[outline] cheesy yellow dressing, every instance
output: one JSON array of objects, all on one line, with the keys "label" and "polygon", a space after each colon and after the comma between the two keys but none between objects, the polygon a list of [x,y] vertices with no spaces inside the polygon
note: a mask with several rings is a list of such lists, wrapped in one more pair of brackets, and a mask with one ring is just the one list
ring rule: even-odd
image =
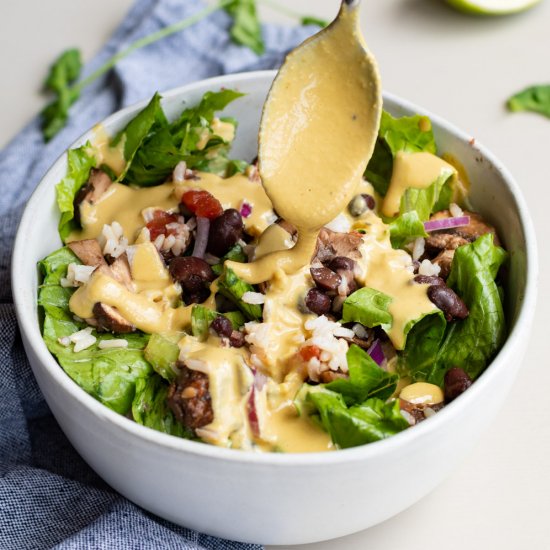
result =
[{"label": "cheesy yellow dressing", "polygon": [[390,217],[399,214],[401,199],[408,188],[427,188],[437,180],[442,174],[447,174],[456,176],[457,170],[451,165],[435,155],[425,152],[405,153],[407,152],[398,152],[395,157],[393,167],[392,175],[388,190],[383,202],[381,211],[383,215]]},{"label": "cheesy yellow dressing", "polygon": [[185,362],[189,367],[207,374],[209,379],[209,389],[214,416],[213,422],[196,430],[198,436],[207,442],[217,445],[241,448],[250,448],[251,435],[249,426],[247,405],[253,380],[253,376],[250,369],[247,365],[248,351],[244,348],[231,348],[222,346],[219,338],[210,336],[206,342],[200,342],[192,336],[185,335],[179,343],[180,349],[180,360]]},{"label": "cheesy yellow dressing", "polygon": [[437,308],[429,299],[426,292],[427,286],[414,283],[414,273],[406,268],[412,266],[410,257],[405,251],[393,249],[389,238],[389,227],[377,216],[372,212],[364,218],[363,227],[366,231],[359,249],[361,253],[361,257],[358,261],[362,273],[357,278],[363,286],[370,287],[386,294],[393,299],[388,309],[393,318],[392,326],[388,333],[389,338],[396,349],[403,349],[405,342],[404,331],[408,323],[417,319],[426,313],[433,312]]},{"label": "cheesy yellow dressing", "polygon": [[211,130],[207,128],[204,128],[197,143],[197,149],[202,150],[207,144],[210,138],[214,135],[221,137],[226,143],[232,142],[235,136],[235,126],[228,122],[224,122],[217,118],[213,118],[211,125]]},{"label": "cheesy yellow dressing", "polygon": [[288,55],[272,86],[264,108],[259,138],[259,167],[265,189],[280,216],[297,227],[299,235],[297,245],[289,252],[274,252],[251,264],[240,265],[233,262],[229,265],[242,278],[252,283],[268,280],[278,268],[290,274],[309,262],[314,249],[318,230],[341,212],[351,198],[360,181],[376,140],[381,109],[380,83],[374,60],[367,51],[358,24],[358,8],[349,6],[344,2],[338,17],[328,28],[314,36]]}]

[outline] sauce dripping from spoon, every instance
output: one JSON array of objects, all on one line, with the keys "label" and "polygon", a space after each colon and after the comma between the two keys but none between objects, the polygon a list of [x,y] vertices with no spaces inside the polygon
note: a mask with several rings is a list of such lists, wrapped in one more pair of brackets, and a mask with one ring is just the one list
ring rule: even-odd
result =
[{"label": "sauce dripping from spoon", "polygon": [[380,78],[375,60],[366,47],[359,25],[359,0],[344,0],[337,17],[330,25],[306,41],[288,55],[273,83],[264,106],[259,135],[259,168],[264,188],[279,215],[298,229],[298,240],[293,249],[271,253],[252,263],[225,262],[239,277],[253,284],[269,280],[279,268],[289,275],[308,263],[314,253],[318,230],[337,216],[352,198],[372,154],[377,137],[382,105]]}]

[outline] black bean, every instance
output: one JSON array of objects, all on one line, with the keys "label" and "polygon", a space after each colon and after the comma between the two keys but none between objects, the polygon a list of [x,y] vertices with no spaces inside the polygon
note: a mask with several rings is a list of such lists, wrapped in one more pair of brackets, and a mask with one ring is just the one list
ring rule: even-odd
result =
[{"label": "black bean", "polygon": [[236,209],[227,209],[218,218],[214,219],[211,223],[207,248],[208,252],[216,256],[221,257],[242,238],[243,232],[243,223],[241,215]]},{"label": "black bean", "polygon": [[429,287],[427,293],[429,298],[437,307],[443,311],[448,322],[454,319],[463,319],[467,317],[469,313],[468,308],[462,300],[453,290],[446,286],[436,285]]},{"label": "black bean", "polygon": [[421,284],[428,284],[432,286],[435,285],[445,285],[445,281],[440,277],[436,276],[417,275],[413,278],[415,282]]},{"label": "black bean", "polygon": [[450,402],[461,394],[472,385],[472,381],[468,374],[462,369],[457,367],[453,367],[445,374],[444,383],[445,402]]},{"label": "black bean", "polygon": [[331,308],[331,298],[317,288],[313,288],[308,291],[305,299],[305,303],[307,308],[314,313],[318,315],[322,315],[328,313]]},{"label": "black bean", "polygon": [[233,331],[233,327],[231,321],[226,317],[222,315],[218,315],[212,322],[210,326],[220,337],[225,337],[229,338]]},{"label": "black bean", "polygon": [[330,269],[326,267],[322,266],[323,267],[314,267],[310,268],[310,272],[313,279],[317,286],[322,289],[327,290],[336,290],[341,282],[341,277],[336,273]]},{"label": "black bean", "polygon": [[346,270],[353,271],[355,267],[355,262],[353,259],[343,256],[336,256],[325,263],[327,267],[336,272],[339,270]]},{"label": "black bean", "polygon": [[190,256],[188,257],[177,257],[171,260],[169,267],[170,274],[174,280],[180,283],[184,291],[190,294],[202,294],[210,282],[215,279],[215,275],[208,263],[202,259]]},{"label": "black bean", "polygon": [[417,274],[420,267],[420,263],[418,260],[414,260],[412,261],[413,269],[413,273]]},{"label": "black bean", "polygon": [[234,329],[229,337],[230,346],[234,347],[239,348],[243,346],[245,342],[245,337],[243,333],[239,331],[235,330]]}]

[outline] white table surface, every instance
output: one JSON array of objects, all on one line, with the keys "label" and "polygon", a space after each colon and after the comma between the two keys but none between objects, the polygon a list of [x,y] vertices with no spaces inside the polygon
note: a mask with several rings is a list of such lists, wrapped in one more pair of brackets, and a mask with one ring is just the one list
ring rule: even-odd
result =
[{"label": "white table surface", "polygon": [[[547,401],[550,390],[550,311],[549,254],[544,242],[550,234],[550,170],[550,120],[528,114],[507,114],[502,106],[507,96],[527,85],[550,80],[550,0],[523,15],[501,18],[476,18],[455,13],[437,0],[371,0],[363,6],[362,18],[365,35],[380,64],[384,88],[430,109],[472,134],[502,159],[518,180],[529,205],[541,244],[539,300],[530,347],[512,394],[490,430],[454,474],[427,497],[403,513],[371,529],[338,540],[305,546],[314,549],[424,550],[431,547],[458,550],[483,548],[505,550],[550,547],[550,418]],[[2,69],[0,147],[44,105],[38,91],[47,67],[61,50],[70,46],[79,46],[88,60],[110,35],[132,2],[128,0],[95,0],[89,3],[72,0],[2,0],[0,7],[0,65]],[[288,7],[328,18],[336,12],[338,0],[280,0]],[[264,20],[287,21],[266,8],[262,12]],[[330,503],[327,503],[327,521],[330,521]]]}]

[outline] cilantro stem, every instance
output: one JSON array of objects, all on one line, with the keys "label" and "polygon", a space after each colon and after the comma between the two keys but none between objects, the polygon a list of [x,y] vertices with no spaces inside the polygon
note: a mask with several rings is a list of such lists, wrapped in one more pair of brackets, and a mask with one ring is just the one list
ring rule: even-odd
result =
[{"label": "cilantro stem", "polygon": [[277,1],[273,0],[258,0],[258,3],[262,4],[268,7],[285,15],[290,18],[300,20],[305,16],[285,6],[280,5]]},{"label": "cilantro stem", "polygon": [[127,48],[116,54],[112,57],[103,65],[84,79],[72,86],[70,90],[80,93],[82,89],[110,70],[122,59],[137,50],[194,25],[212,13],[225,7],[235,0],[220,0],[215,4],[207,7],[193,15],[138,40],[133,43]]}]

